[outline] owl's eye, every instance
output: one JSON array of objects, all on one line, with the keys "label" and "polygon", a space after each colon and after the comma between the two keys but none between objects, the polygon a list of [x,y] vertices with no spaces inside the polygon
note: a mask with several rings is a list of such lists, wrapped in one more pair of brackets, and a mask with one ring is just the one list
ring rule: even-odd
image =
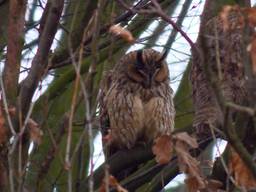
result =
[{"label": "owl's eye", "polygon": [[160,61],[156,62],[156,64],[155,65],[157,69],[161,68],[162,66],[162,62],[158,62]]}]

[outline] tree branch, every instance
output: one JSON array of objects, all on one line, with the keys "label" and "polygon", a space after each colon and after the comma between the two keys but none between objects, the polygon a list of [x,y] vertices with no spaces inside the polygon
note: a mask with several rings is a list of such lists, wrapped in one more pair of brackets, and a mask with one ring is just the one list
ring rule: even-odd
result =
[{"label": "tree branch", "polygon": [[[104,177],[105,169],[106,165],[108,165],[110,174],[115,174],[126,168],[131,166],[132,165],[137,165],[147,161],[153,158],[153,155],[151,150],[151,146],[149,146],[145,148],[143,147],[137,147],[133,149],[129,150],[123,150],[118,152],[114,155],[97,169],[94,173],[94,188],[98,188],[100,185]],[[87,191],[88,191],[88,177],[86,180],[81,183],[80,190]]]},{"label": "tree branch", "polygon": [[[148,183],[145,187],[145,191],[157,191],[161,189],[163,184],[163,179],[166,185],[170,180],[176,176],[178,172],[177,158],[175,155],[169,164],[164,165],[160,165],[153,163],[150,167],[145,170],[139,171],[130,178],[126,179],[121,182],[121,185],[130,191],[133,191],[143,184]],[[104,177],[105,173],[106,165],[108,165],[110,174],[114,175],[125,169],[128,167],[139,165],[148,161],[154,157],[151,150],[151,145],[146,147],[137,147],[133,149],[129,150],[122,150],[118,152],[111,157],[94,172],[94,180],[95,188],[99,187]],[[208,137],[210,138],[199,140],[199,149],[189,151],[195,156],[198,156],[207,146],[212,140],[212,137]],[[88,178],[84,181],[82,181],[80,189],[87,190],[88,188]],[[178,132],[186,131],[191,132],[191,126],[189,126],[177,131]],[[152,181],[149,183],[147,182]]]},{"label": "tree branch", "polygon": [[54,1],[48,1],[47,4],[50,4],[50,9],[46,20],[45,23],[44,29],[42,29],[42,33],[40,36],[38,49],[36,54],[34,58],[33,58],[31,70],[25,80],[21,83],[21,87],[19,97],[21,105],[21,110],[23,114],[26,114],[29,105],[32,99],[34,93],[40,80],[41,80],[47,67],[48,61],[49,52],[54,38],[57,31],[60,18],[62,13],[64,2],[64,0],[58,0]]},{"label": "tree branch", "polygon": [[13,106],[14,104],[17,96],[18,88],[18,83],[20,67],[21,59],[21,54],[24,41],[24,30],[25,18],[26,0],[23,0],[19,1],[10,1],[9,10],[9,17],[8,34],[7,53],[7,57],[6,62],[4,67],[3,78],[5,89],[6,89],[7,101],[10,101]]},{"label": "tree branch", "polygon": [[[209,47],[207,47],[207,41],[204,35],[208,34],[207,33],[206,31],[207,27],[206,26],[201,24],[200,28],[199,37],[197,42],[200,49],[200,54],[201,52],[199,66],[203,68],[202,69],[205,75],[205,78],[207,82],[213,90],[214,97],[216,97],[217,102],[221,110],[224,114],[223,120],[224,122],[222,126],[228,139],[228,141],[231,145],[236,151],[247,166],[251,171],[255,178],[256,178],[256,165],[254,162],[252,157],[245,146],[241,141],[238,134],[237,135],[237,130],[235,129],[235,125],[233,125],[230,111],[230,106],[229,108],[230,102],[227,106],[227,100],[224,95],[220,80],[216,79],[215,80],[215,75],[211,67],[212,66],[209,59],[205,57],[209,56]],[[246,47],[241,47],[242,51],[246,51]],[[242,98],[244,102],[248,98]],[[248,38],[248,36],[250,34],[246,34]],[[238,127],[239,130],[242,127]],[[246,56],[244,59],[246,60]],[[245,34],[242,35],[245,36]],[[239,113],[238,116],[240,115]]]}]

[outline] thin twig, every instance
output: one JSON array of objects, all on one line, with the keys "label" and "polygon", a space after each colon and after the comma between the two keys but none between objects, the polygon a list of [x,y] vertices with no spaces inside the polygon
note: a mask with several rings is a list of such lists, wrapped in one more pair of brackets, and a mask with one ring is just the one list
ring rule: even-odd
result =
[{"label": "thin twig", "polygon": [[16,134],[16,132],[13,125],[10,115],[8,108],[7,100],[6,95],[6,94],[3,81],[2,76],[1,74],[0,76],[0,84],[2,92],[3,103],[4,105],[4,110],[7,117],[8,124],[10,128],[12,135],[15,136]]},{"label": "thin twig", "polygon": [[9,153],[11,156],[14,152],[16,148],[16,146],[18,142],[21,138],[24,133],[26,128],[31,116],[33,109],[35,103],[32,102],[29,107],[28,113],[27,114],[25,118],[25,120],[21,128],[19,133],[14,136],[14,139],[12,143],[11,150],[10,148]]},{"label": "thin twig", "polygon": [[244,106],[239,105],[231,102],[227,102],[226,105],[231,108],[236,110],[237,111],[244,112],[250,115],[251,116],[255,116],[255,110],[252,108]]},{"label": "thin twig", "polygon": [[217,139],[215,133],[214,128],[210,123],[209,125],[210,129],[212,137],[213,137],[213,141],[216,143],[216,147],[218,151],[222,165],[224,169],[224,170],[228,176],[228,177],[234,185],[238,187],[236,184],[236,182],[234,178],[233,179],[232,175],[230,175],[228,168],[224,159],[222,155],[219,151],[219,146],[217,146]]},{"label": "thin twig", "polygon": [[13,164],[13,160],[10,154],[8,154],[8,162],[9,168],[8,166],[9,170],[9,175],[8,173],[9,177],[9,182],[10,188],[10,192],[15,192],[14,187],[14,176],[13,172],[14,174]]},{"label": "thin twig", "polygon": [[225,111],[224,125],[223,126],[225,129],[226,134],[231,145],[239,155],[246,165],[251,171],[252,175],[256,178],[256,166],[251,154],[250,154],[241,141],[235,129],[234,125],[231,120],[231,116],[229,107],[227,107]]},{"label": "thin twig", "polygon": [[124,8],[128,8],[128,10],[132,9],[132,11],[137,13],[140,14],[148,14],[153,15],[151,14],[158,16],[165,21],[171,25],[174,29],[180,33],[189,44],[191,48],[197,52],[199,52],[199,50],[197,46],[195,44],[187,34],[187,33],[182,30],[167,14],[163,11],[159,3],[155,0],[151,0],[151,4],[148,5],[151,5],[149,9],[139,9],[131,8],[122,1],[121,0],[117,0]]},{"label": "thin twig", "polygon": [[216,56],[216,60],[218,72],[218,80],[221,82],[223,78],[222,75],[221,65],[220,52],[219,38],[217,28],[217,24],[215,19],[214,22],[214,27],[215,39],[214,37],[215,41],[215,43],[216,47],[215,45]]},{"label": "thin twig", "polygon": [[180,33],[189,44],[193,50],[198,51],[198,49],[194,42],[191,39],[187,34],[187,33],[183,31],[180,27],[178,27],[174,21],[167,15],[164,12],[160,6],[155,0],[151,0],[151,1],[154,5],[155,6],[154,13],[160,17],[165,21],[171,25],[172,25],[173,28]]},{"label": "thin twig", "polygon": [[71,105],[71,109],[69,115],[69,124],[68,128],[67,141],[65,159],[65,165],[68,171],[68,191],[71,192],[72,192],[72,166],[70,160],[70,155],[72,136],[72,131],[73,125],[72,125],[75,109],[78,91],[78,88],[80,80],[80,74],[81,62],[76,63],[75,61],[73,52],[71,39],[69,37],[69,48],[71,57],[73,61],[72,63],[74,67],[76,70],[76,78],[74,84],[74,88]]}]

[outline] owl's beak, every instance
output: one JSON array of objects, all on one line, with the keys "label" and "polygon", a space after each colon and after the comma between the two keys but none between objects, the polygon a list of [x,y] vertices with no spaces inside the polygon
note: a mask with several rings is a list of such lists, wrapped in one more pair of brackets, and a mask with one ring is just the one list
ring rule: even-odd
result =
[{"label": "owl's beak", "polygon": [[142,84],[145,89],[147,89],[151,88],[152,82],[152,78],[149,74],[149,76],[146,77],[148,78],[145,78]]}]

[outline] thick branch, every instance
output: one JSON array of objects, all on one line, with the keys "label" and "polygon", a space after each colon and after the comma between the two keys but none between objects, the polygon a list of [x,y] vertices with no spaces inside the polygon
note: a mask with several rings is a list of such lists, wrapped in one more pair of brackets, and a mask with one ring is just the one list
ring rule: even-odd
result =
[{"label": "thick branch", "polygon": [[47,69],[48,59],[50,49],[55,35],[57,31],[59,22],[63,8],[64,2],[64,0],[57,0],[55,1],[49,1],[50,5],[50,9],[45,24],[44,29],[42,29],[42,33],[40,36],[39,44],[37,52],[34,58],[33,57],[32,65],[31,69],[28,75],[21,85],[20,95],[19,95],[21,103],[21,109],[24,115],[27,112],[28,108],[33,96],[39,82],[42,78],[46,69]]},{"label": "thick branch", "polygon": [[[237,131],[232,123],[232,120],[230,110],[228,106],[227,105],[227,100],[226,98],[227,96],[223,94],[223,90],[221,86],[221,82],[220,81],[215,79],[215,75],[211,67],[211,61],[209,58],[209,50],[207,46],[207,41],[204,35],[207,34],[205,26],[201,25],[200,28],[200,32],[198,40],[198,44],[200,48],[200,60],[199,64],[203,71],[205,75],[205,78],[210,87],[213,89],[213,97],[215,97],[222,112],[225,113],[223,128],[228,139],[228,141],[240,156],[247,166],[251,171],[255,178],[256,176],[256,165],[254,162],[252,157],[240,139],[237,133]],[[242,50],[247,50],[243,47],[241,47]],[[244,100],[247,98],[241,98]],[[228,63],[231,64],[233,63]]]},{"label": "thick branch", "polygon": [[[125,179],[120,184],[130,191],[133,191],[144,184],[148,183],[145,187],[145,191],[157,191],[164,187],[162,186],[163,182],[166,184],[179,173],[178,168],[177,161],[177,157],[175,156],[168,165],[155,165],[154,163],[146,169],[142,168],[142,171],[138,170],[131,178]],[[146,148],[142,148],[138,147],[131,150],[124,150],[120,151],[110,158],[107,162],[102,165],[94,172],[94,176],[95,188],[98,188],[102,181],[104,177],[106,163],[109,167],[109,172],[114,175],[125,169],[128,167],[135,166],[146,162],[151,159],[153,159],[153,155],[151,151],[151,146],[147,146]],[[210,137],[206,139],[199,141],[199,148],[196,150],[191,150],[191,152],[194,156],[198,156],[208,145],[212,140]],[[87,179],[81,183],[81,189],[85,190],[88,189],[88,179]],[[191,131],[191,126],[188,126],[178,131],[178,132],[183,131]],[[150,183],[147,182],[151,181]]]},{"label": "thick branch", "polygon": [[17,95],[18,85],[18,81],[20,68],[21,56],[22,49],[24,41],[24,30],[25,18],[26,0],[23,0],[19,1],[10,1],[9,8],[9,16],[8,35],[7,56],[6,63],[4,67],[4,71],[3,75],[4,79],[4,84],[6,91],[7,89],[6,95],[7,93],[7,99],[10,100],[11,104],[14,104]]},{"label": "thick branch", "polygon": [[[105,163],[100,166],[94,173],[94,180],[95,188],[99,187],[104,177],[105,169],[106,165],[108,165],[110,174],[115,174],[126,168],[131,166],[132,165],[138,165],[149,160],[153,158],[153,155],[151,150],[151,146],[147,147],[148,148],[137,147],[131,150],[124,150],[120,151],[114,155]],[[80,189],[82,191],[88,191],[88,179],[86,179],[86,180],[82,182]]]}]

